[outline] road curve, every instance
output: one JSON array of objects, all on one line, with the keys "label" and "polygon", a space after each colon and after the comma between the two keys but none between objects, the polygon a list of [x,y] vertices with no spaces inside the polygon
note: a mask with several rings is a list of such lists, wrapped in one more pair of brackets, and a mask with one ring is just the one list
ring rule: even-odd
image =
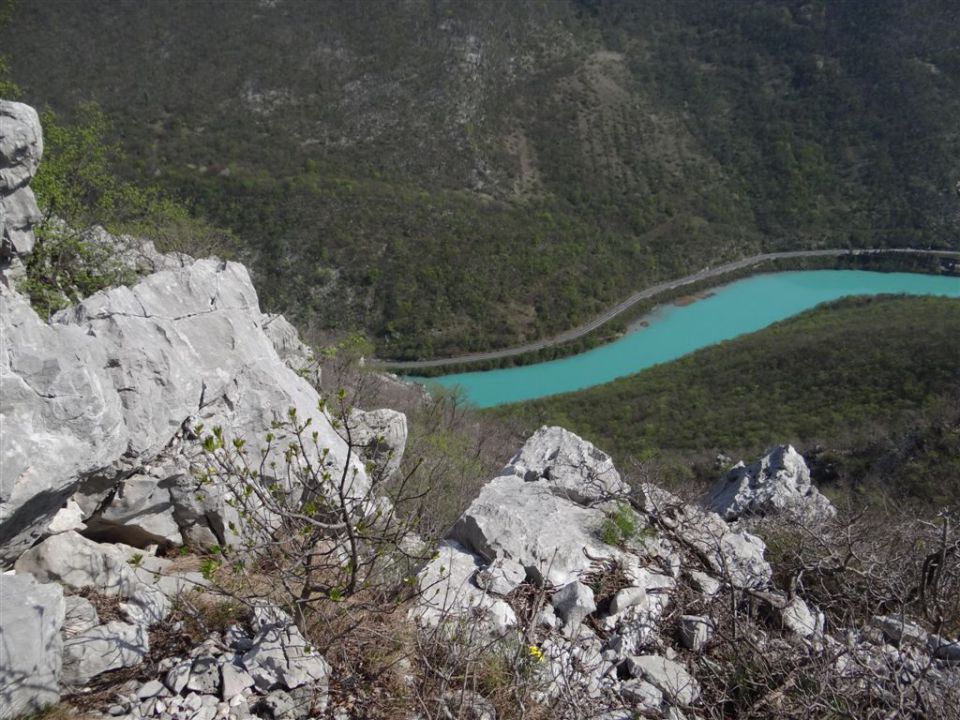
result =
[{"label": "road curve", "polygon": [[960,256],[960,251],[905,248],[883,248],[879,249],[840,249],[789,251],[760,254],[701,271],[676,280],[667,281],[640,290],[587,323],[551,337],[508,348],[445,358],[416,361],[393,361],[376,359],[371,362],[381,368],[401,371],[467,364],[516,356],[563,344],[581,338],[629,309],[641,301],[655,297],[663,292],[772,260],[810,257],[898,253],[946,256]]}]

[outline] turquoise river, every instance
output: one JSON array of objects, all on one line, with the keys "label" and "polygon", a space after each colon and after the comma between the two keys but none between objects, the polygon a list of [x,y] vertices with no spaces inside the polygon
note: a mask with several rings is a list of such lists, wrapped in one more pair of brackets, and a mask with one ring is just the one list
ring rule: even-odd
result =
[{"label": "turquoise river", "polygon": [[488,407],[577,390],[604,383],[677,358],[704,347],[758,330],[827,301],[853,295],[897,294],[950,296],[960,298],[960,278],[932,275],[841,270],[824,270],[775,273],[755,276],[715,289],[711,295],[686,306],[664,305],[645,318],[649,324],[607,345],[567,358],[514,368],[447,375],[431,379],[409,378],[429,384],[436,383],[447,387],[460,386],[473,404],[479,407]]}]

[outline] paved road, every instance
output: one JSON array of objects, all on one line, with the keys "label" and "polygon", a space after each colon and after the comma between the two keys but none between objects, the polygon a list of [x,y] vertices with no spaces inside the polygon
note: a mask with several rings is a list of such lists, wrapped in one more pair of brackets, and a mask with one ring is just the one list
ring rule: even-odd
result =
[{"label": "paved road", "polygon": [[552,337],[508,348],[468,354],[454,357],[417,361],[392,361],[375,360],[376,365],[392,370],[408,370],[466,364],[521,355],[575,340],[591,332],[629,309],[641,301],[652,298],[666,291],[756,265],[769,260],[810,257],[894,253],[951,256],[960,256],[960,251],[932,250],[905,248],[883,249],[835,249],[779,252],[756,255],[712,268],[708,268],[682,278],[657,284],[636,292],[628,298],[587,323]]}]

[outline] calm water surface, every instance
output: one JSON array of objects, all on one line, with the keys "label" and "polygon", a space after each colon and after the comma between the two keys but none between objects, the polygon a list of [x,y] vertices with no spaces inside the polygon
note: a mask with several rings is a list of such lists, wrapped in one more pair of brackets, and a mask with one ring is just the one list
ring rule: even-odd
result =
[{"label": "calm water surface", "polygon": [[776,273],[751,277],[717,289],[713,295],[684,307],[667,305],[646,318],[650,324],[612,343],[568,358],[515,368],[449,375],[422,381],[448,387],[461,386],[471,402],[480,407],[488,407],[591,387],[682,356],[698,349],[757,330],[825,302],[846,296],[896,293],[960,297],[960,278],[906,273],[883,273],[841,270]]}]

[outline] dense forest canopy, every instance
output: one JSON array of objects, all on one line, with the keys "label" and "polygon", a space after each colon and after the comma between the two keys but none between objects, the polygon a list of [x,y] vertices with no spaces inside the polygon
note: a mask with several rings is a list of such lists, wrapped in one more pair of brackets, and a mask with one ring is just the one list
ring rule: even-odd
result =
[{"label": "dense forest canopy", "polygon": [[960,247],[960,130],[960,5],[950,0],[645,0],[483,0],[329,1],[263,0],[79,3],[72,0],[7,1],[0,47],[24,100],[68,117],[89,100],[101,105],[124,152],[129,180],[155,183],[238,236],[265,303],[311,330],[364,329],[385,357],[421,357],[508,344],[568,328],[650,282],[758,251],[827,246]]}]

